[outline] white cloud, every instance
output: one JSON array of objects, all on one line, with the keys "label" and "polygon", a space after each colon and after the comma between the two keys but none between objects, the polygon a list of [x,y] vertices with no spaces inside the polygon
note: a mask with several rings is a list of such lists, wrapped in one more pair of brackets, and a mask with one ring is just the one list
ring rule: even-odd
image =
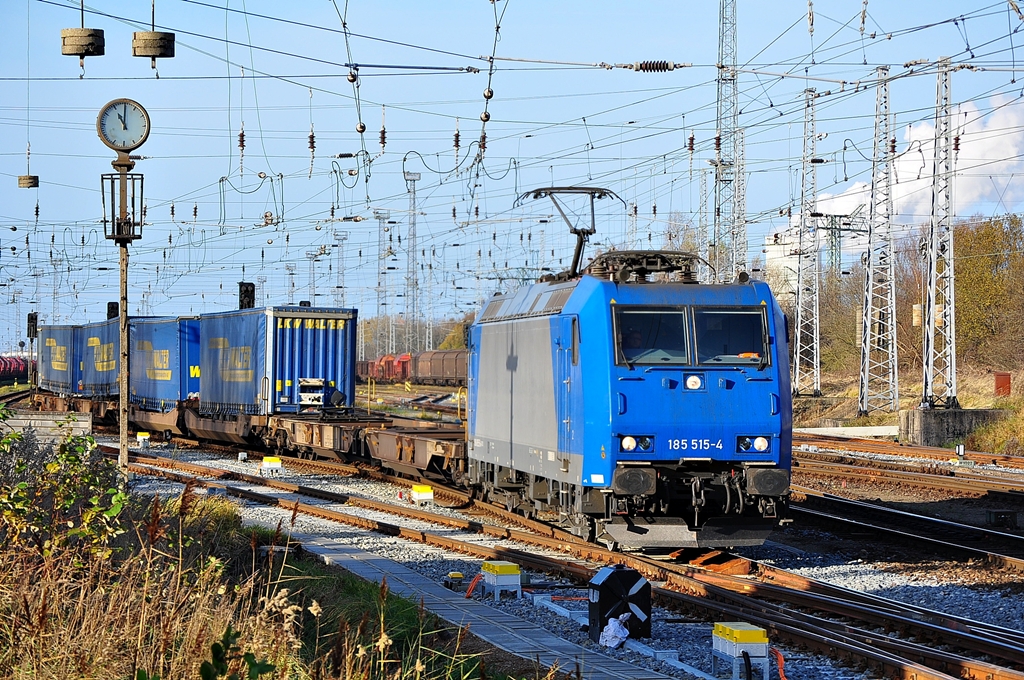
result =
[{"label": "white cloud", "polygon": [[[955,154],[954,211],[957,216],[998,214],[1014,210],[1024,199],[1024,102],[1021,98],[1000,96],[989,99],[987,111],[981,112],[972,101],[954,108],[952,119],[954,134],[960,134],[959,153]],[[924,121],[903,128],[892,180],[895,220],[902,223],[922,223],[931,215],[931,193],[933,166],[934,121]],[[870,196],[870,182],[860,181],[838,194],[821,193],[818,198],[818,211],[831,214],[848,214],[861,204],[866,215]]]}]

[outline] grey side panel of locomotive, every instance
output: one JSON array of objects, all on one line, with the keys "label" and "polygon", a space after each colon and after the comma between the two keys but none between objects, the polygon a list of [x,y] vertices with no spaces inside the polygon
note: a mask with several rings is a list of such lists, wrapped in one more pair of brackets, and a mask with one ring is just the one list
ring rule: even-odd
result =
[{"label": "grey side panel of locomotive", "polygon": [[479,356],[479,379],[480,391],[477,402],[476,427],[471,444],[471,457],[488,462],[547,477],[566,480],[579,475],[582,469],[582,457],[576,456],[566,470],[558,453],[558,427],[555,400],[555,383],[551,316],[510,322],[485,324],[481,329]]},{"label": "grey side panel of locomotive", "polygon": [[479,351],[480,367],[476,439],[484,440],[486,453],[477,450],[477,458],[510,467],[517,449],[523,446],[555,448],[557,441],[557,431],[554,421],[555,413],[552,363],[550,319],[545,318],[515,322],[490,324],[482,326]]}]

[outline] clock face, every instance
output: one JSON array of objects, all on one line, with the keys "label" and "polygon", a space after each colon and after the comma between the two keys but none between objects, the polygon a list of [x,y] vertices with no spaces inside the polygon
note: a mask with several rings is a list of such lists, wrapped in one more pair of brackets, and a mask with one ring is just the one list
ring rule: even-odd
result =
[{"label": "clock face", "polygon": [[109,147],[117,151],[131,151],[142,145],[146,140],[150,131],[150,120],[148,114],[140,104],[129,99],[118,99],[112,101],[102,108],[97,119],[97,130],[102,141]]}]

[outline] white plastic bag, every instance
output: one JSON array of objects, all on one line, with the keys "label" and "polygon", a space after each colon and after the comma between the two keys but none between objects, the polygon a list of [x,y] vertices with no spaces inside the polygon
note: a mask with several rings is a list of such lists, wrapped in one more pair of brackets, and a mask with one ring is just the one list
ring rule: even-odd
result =
[{"label": "white plastic bag", "polygon": [[614,649],[619,647],[629,636],[629,632],[625,624],[631,615],[630,613],[625,613],[617,618],[610,618],[599,639],[599,644]]}]

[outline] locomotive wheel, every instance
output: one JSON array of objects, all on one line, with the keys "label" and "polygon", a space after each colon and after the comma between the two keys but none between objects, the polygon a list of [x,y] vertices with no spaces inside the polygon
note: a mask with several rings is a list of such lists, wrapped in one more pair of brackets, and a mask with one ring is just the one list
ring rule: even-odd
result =
[{"label": "locomotive wheel", "polygon": [[593,520],[590,516],[581,513],[570,515],[567,521],[567,528],[572,534],[581,538],[587,541],[592,541],[594,537],[595,524]]}]

